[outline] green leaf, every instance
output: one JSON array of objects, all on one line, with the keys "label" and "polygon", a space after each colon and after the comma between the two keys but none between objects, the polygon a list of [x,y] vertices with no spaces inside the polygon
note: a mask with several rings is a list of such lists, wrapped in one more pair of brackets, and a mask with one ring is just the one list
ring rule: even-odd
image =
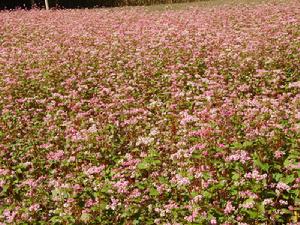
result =
[{"label": "green leaf", "polygon": [[264,214],[265,212],[265,208],[263,203],[259,203],[261,204],[258,204],[258,209],[261,214]]},{"label": "green leaf", "polygon": [[281,208],[281,212],[284,214],[293,214],[291,213],[293,212],[288,209],[283,208],[282,210]]},{"label": "green leaf", "polygon": [[150,187],[150,196],[155,196],[159,195],[159,193],[156,189],[152,187],[151,189]]},{"label": "green leaf", "polygon": [[137,219],[135,219],[134,221],[133,219],[133,224],[136,225],[140,223],[141,222]]},{"label": "green leaf", "polygon": [[233,189],[230,189],[231,196],[232,195],[234,196],[238,194],[238,191],[235,186]]},{"label": "green leaf", "polygon": [[207,180],[211,177],[209,172],[203,172],[203,177],[206,181]]},{"label": "green leaf", "polygon": [[111,188],[111,186],[107,184],[106,185],[105,184],[101,190],[102,193],[108,193]]},{"label": "green leaf", "polygon": [[197,159],[201,159],[203,157],[202,154],[197,153],[199,154],[195,153],[193,153],[192,156],[192,158]]},{"label": "green leaf", "polygon": [[244,143],[242,144],[244,148],[250,147],[254,144],[253,143],[252,141],[244,141],[246,142],[242,142]]},{"label": "green leaf", "polygon": [[10,186],[9,185],[8,183],[6,186],[5,184],[2,188],[2,192],[5,193],[6,193]]},{"label": "green leaf", "polygon": [[243,203],[243,204],[247,204],[254,203],[254,199],[253,198],[250,198],[246,199]]},{"label": "green leaf", "polygon": [[260,169],[264,171],[268,171],[270,166],[266,163],[261,162],[257,154],[254,154],[254,160],[253,160],[255,165],[259,167]]},{"label": "green leaf", "polygon": [[153,164],[158,164],[156,165],[161,164],[161,161],[159,160],[153,160]]},{"label": "green leaf", "polygon": [[246,212],[250,217],[252,219],[257,219],[259,214],[258,213],[258,212],[250,210],[246,210]]},{"label": "green leaf", "polygon": [[209,199],[213,196],[212,195],[211,193],[207,191],[203,191],[203,197],[207,199]]},{"label": "green leaf", "polygon": [[168,182],[168,179],[164,178],[166,177],[159,176],[161,177],[158,177],[160,183],[165,184],[169,183]]},{"label": "green leaf", "polygon": [[140,163],[136,166],[140,169],[148,169],[149,168],[149,164],[145,162],[142,162]]},{"label": "green leaf", "polygon": [[55,216],[50,219],[50,220],[52,223],[53,224],[60,224],[62,221],[61,217],[57,216]]},{"label": "green leaf", "polygon": [[278,182],[283,176],[284,175],[280,173],[276,173],[272,175],[274,176],[273,177],[275,180],[276,181]]},{"label": "green leaf", "polygon": [[232,147],[238,149],[242,148],[243,146],[241,143],[237,142],[236,142],[232,144]]},{"label": "green leaf", "polygon": [[288,184],[292,183],[295,179],[295,178],[294,174],[290,174],[292,175],[289,175],[280,179],[282,183],[283,182],[285,183]]},{"label": "green leaf", "polygon": [[136,185],[139,189],[144,190],[145,188],[146,187],[142,184],[139,183]]},{"label": "green leaf", "polygon": [[233,173],[232,178],[231,176],[232,180],[238,180],[240,177],[241,176],[237,173]]}]

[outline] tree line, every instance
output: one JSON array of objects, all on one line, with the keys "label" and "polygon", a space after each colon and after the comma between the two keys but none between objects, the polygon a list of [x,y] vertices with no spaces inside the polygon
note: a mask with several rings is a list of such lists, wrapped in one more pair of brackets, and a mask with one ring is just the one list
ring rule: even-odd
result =
[{"label": "tree line", "polygon": [[[113,7],[117,6],[136,5],[146,5],[166,3],[190,2],[195,0],[48,0],[49,6],[51,8],[82,8],[105,7]],[[0,0],[0,9],[5,9],[24,8],[28,9],[36,7],[39,8],[45,8],[45,0]]]}]

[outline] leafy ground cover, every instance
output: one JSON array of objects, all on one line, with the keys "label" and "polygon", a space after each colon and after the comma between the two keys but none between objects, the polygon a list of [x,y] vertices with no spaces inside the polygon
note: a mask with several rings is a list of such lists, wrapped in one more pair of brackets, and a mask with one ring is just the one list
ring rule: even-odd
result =
[{"label": "leafy ground cover", "polygon": [[204,7],[195,6],[179,10],[148,10],[141,8],[104,9],[98,10],[24,11],[0,12],[0,224],[224,224],[298,224],[300,204],[300,154],[299,150],[300,110],[300,1],[272,2]]}]

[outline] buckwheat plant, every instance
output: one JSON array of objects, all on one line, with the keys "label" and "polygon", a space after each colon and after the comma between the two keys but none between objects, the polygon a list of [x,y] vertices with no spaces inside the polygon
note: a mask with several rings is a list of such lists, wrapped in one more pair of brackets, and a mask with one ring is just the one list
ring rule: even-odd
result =
[{"label": "buckwheat plant", "polygon": [[224,224],[298,224],[300,211],[300,43],[300,2],[296,0],[264,2],[253,4],[221,5],[206,7],[193,6],[185,9],[152,11],[142,8],[123,8],[88,10],[21,10],[0,12],[0,224],[122,224],[126,225],[149,224]]}]

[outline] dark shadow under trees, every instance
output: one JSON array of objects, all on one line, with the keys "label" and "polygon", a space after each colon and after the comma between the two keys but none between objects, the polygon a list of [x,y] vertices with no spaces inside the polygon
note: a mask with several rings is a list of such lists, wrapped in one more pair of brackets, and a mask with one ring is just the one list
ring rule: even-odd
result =
[{"label": "dark shadow under trees", "polygon": [[[166,3],[190,2],[196,0],[48,0],[50,8],[83,8],[106,7],[110,7],[130,5],[146,5]],[[0,0],[0,9],[12,9],[21,8],[30,9],[34,7],[43,8],[45,7],[45,0]]]}]

